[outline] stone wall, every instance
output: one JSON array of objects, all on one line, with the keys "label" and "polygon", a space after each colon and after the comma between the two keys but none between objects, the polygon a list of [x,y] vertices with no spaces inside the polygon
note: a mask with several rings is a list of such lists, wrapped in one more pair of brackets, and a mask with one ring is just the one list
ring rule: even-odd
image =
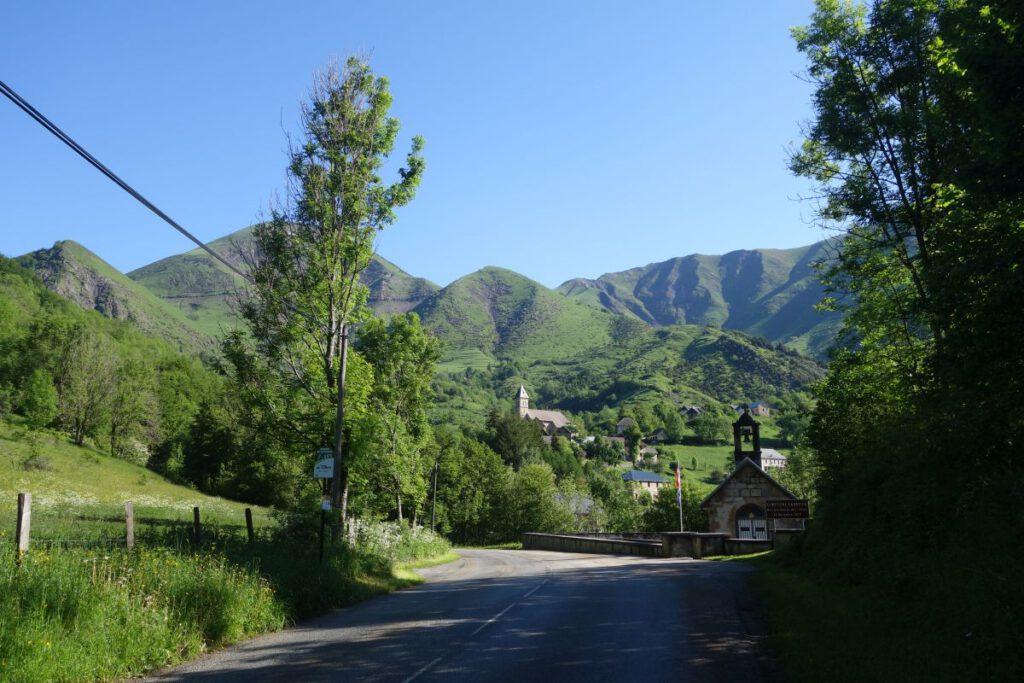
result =
[{"label": "stone wall", "polygon": [[627,540],[581,536],[575,536],[535,533],[523,533],[522,538],[523,550],[544,550],[581,553],[631,555],[650,557],[660,557],[662,553],[662,542],[643,540]]}]

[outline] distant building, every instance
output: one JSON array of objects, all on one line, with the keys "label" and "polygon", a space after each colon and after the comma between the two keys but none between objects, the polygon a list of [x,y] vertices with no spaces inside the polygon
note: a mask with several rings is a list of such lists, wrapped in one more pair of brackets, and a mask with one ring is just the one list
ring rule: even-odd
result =
[{"label": "distant building", "polygon": [[540,424],[548,443],[553,436],[562,436],[570,439],[575,438],[576,433],[568,419],[563,413],[557,411],[534,409],[529,408],[529,396],[522,384],[516,395],[519,416],[524,419],[534,420]]},{"label": "distant building", "polygon": [[690,406],[686,407],[682,410],[682,415],[689,421],[697,418],[701,415],[703,411],[700,407],[695,405]]},{"label": "distant building", "polygon": [[766,470],[772,468],[784,469],[786,466],[786,456],[773,449],[763,448],[761,451],[761,463],[762,469]]},{"label": "distant building", "polygon": [[659,489],[667,480],[665,477],[655,473],[636,470],[631,470],[623,474],[622,478],[632,489],[634,496],[639,496],[642,492],[646,491],[650,493],[652,497],[656,497]]},{"label": "distant building", "polygon": [[766,417],[770,416],[771,412],[770,407],[766,403],[758,401],[750,405],[750,413],[755,416]]},{"label": "distant building", "polygon": [[616,427],[616,431],[617,435],[623,435],[629,428],[634,427],[636,423],[632,418],[628,417],[624,417],[617,423]]},{"label": "distant building", "polygon": [[663,428],[659,428],[646,437],[645,436],[645,441],[652,444],[656,444],[665,443],[668,439],[667,431]]},{"label": "distant building", "polygon": [[650,446],[645,446],[639,449],[637,459],[639,462],[650,463],[657,463],[659,454],[657,448]]}]

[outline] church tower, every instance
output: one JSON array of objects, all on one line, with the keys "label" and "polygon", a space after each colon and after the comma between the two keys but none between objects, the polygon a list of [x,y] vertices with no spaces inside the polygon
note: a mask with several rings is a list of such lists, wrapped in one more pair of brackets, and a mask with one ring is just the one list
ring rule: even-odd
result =
[{"label": "church tower", "polygon": [[[752,419],[748,405],[742,405],[743,412],[739,419],[732,424],[734,437],[734,458],[736,466],[746,458],[751,459],[757,467],[762,468],[759,423]],[[752,451],[743,450],[743,444],[752,442]]]},{"label": "church tower", "polygon": [[516,397],[518,405],[518,413],[521,418],[526,416],[526,414],[529,408],[529,397],[523,385],[521,385],[517,393]]}]

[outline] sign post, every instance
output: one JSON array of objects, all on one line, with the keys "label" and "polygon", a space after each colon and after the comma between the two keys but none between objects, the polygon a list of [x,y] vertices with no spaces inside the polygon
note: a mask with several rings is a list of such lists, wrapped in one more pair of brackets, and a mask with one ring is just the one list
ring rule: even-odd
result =
[{"label": "sign post", "polygon": [[334,465],[333,450],[329,448],[320,448],[317,453],[317,460],[314,466],[314,478],[321,480],[322,490],[322,498],[320,514],[319,547],[319,562],[323,562],[324,539],[326,511],[331,509],[331,501],[328,496],[329,484],[334,475]]}]

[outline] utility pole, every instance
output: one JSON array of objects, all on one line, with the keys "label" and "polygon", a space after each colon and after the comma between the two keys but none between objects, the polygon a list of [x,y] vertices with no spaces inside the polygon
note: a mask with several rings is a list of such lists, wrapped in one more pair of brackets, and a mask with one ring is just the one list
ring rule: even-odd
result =
[{"label": "utility pole", "polygon": [[436,509],[436,494],[439,465],[439,460],[440,454],[435,460],[433,483],[432,507],[431,524],[431,532],[435,531]]}]

